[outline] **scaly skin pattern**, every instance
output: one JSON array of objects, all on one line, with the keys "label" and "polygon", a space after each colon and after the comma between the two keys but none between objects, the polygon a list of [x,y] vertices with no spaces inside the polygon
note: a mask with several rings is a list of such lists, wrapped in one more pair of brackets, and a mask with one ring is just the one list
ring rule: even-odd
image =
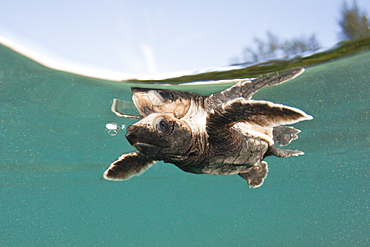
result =
[{"label": "scaly skin pattern", "polygon": [[207,97],[185,92],[163,89],[132,88],[134,103],[142,117],[118,113],[116,109],[116,104],[111,105],[113,110],[117,115],[141,120],[132,125],[128,128],[126,137],[130,144],[138,150],[123,155],[110,166],[104,174],[105,179],[116,180],[125,180],[146,170],[156,161],[161,160],[175,165],[184,171],[192,173],[222,175],[237,174],[248,182],[249,186],[254,187],[261,186],[268,173],[268,165],[263,159],[268,156],[285,157],[303,155],[301,151],[297,150],[281,149],[274,145],[276,140],[281,145],[286,145],[298,137],[299,130],[285,126],[313,118],[304,112],[296,108],[263,100],[255,100],[251,99],[254,93],[262,88],[280,84],[297,76],[303,72],[304,68],[294,68],[281,73],[276,73],[250,80],[246,79],[240,80],[233,86],[223,91]]}]

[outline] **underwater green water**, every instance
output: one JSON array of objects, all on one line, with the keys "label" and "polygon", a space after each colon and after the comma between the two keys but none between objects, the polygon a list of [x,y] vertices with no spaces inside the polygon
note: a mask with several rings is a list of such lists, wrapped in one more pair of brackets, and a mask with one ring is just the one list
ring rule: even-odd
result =
[{"label": "underwater green water", "polygon": [[[88,78],[46,68],[4,47],[0,46],[0,230],[0,246],[292,246],[370,246],[370,52],[365,53],[307,69],[305,73],[292,81],[260,91],[254,97],[299,108],[313,116],[313,120],[293,125],[302,131],[289,148],[305,151],[305,156],[285,158],[268,157],[269,173],[262,188],[250,189],[246,181],[237,176],[196,175],[183,172],[171,164],[158,163],[140,176],[124,182],[113,182],[102,179],[102,174],[109,164],[125,152],[134,150],[125,139],[125,131],[121,129],[116,136],[109,136],[104,129],[107,122],[129,125],[135,121],[116,117],[110,110],[112,99],[117,98],[127,101],[127,108],[132,111],[130,84]],[[224,89],[229,85],[203,86],[190,86],[174,87],[207,95]]]}]

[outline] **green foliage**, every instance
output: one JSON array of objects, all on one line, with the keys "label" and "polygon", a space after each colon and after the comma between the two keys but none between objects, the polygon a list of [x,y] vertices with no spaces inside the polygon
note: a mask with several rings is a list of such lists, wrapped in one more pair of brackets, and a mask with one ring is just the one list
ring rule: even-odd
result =
[{"label": "green foliage", "polygon": [[370,36],[370,25],[369,20],[365,12],[362,13],[361,14],[356,2],[354,0],[352,8],[348,7],[345,1],[342,8],[341,19],[339,23],[341,29],[340,38],[349,40],[350,39],[355,39]]},{"label": "green foliage", "polygon": [[[342,29],[341,36],[347,41],[339,43],[335,48],[308,56],[302,57],[302,54],[308,51],[313,53],[319,49],[319,44],[314,34],[307,39],[303,38],[297,38],[280,42],[278,38],[270,32],[267,32],[267,42],[263,41],[256,37],[254,41],[257,49],[246,48],[244,56],[248,62],[241,64],[237,62],[234,64],[246,66],[244,68],[226,71],[218,71],[179,77],[162,80],[146,80],[148,81],[133,80],[130,82],[151,83],[165,83],[176,84],[184,82],[201,81],[240,78],[248,78],[257,77],[269,73],[279,71],[298,66],[308,67],[370,50],[370,29],[369,21],[365,13],[360,13],[355,0],[352,8],[348,8],[346,3],[343,4],[342,17],[339,23]],[[248,66],[252,63],[255,65]]]},{"label": "green foliage", "polygon": [[253,49],[249,47],[245,49],[244,54],[246,62],[242,64],[248,64],[280,58],[285,58],[285,59],[308,52],[314,52],[320,48],[319,42],[317,40],[315,35],[312,35],[307,39],[303,37],[301,38],[295,38],[291,40],[286,40],[282,42],[279,41],[279,38],[270,32],[267,32],[267,42],[265,42],[259,38],[255,38],[254,41],[257,49],[253,50]]},{"label": "green foliage", "polygon": [[370,37],[366,37],[340,43],[333,49],[311,55],[312,56],[303,57],[297,56],[288,60],[271,60],[267,62],[257,64],[250,66],[244,68],[226,71],[218,71],[184,76],[162,80],[131,80],[131,82],[146,83],[162,83],[177,84],[185,82],[215,80],[241,78],[251,78],[274,72],[279,71],[298,66],[308,67],[331,61],[370,50]]}]

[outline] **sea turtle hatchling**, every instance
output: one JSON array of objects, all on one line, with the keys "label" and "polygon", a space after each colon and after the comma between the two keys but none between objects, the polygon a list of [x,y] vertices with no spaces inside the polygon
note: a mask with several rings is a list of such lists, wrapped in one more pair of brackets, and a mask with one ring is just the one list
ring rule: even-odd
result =
[{"label": "sea turtle hatchling", "polygon": [[313,118],[299,109],[263,100],[252,100],[252,95],[262,88],[283,83],[303,73],[304,68],[294,68],[281,73],[276,73],[254,79],[238,80],[235,85],[219,93],[213,94],[207,97],[187,92],[159,89],[132,88],[134,104],[142,116],[134,116],[117,112],[113,102],[112,109],[117,115],[130,118],[141,119],[127,129],[126,137],[130,144],[138,150],[120,156],[118,160],[114,161],[104,173],[104,178],[110,180],[126,180],[145,171],[157,161],[161,160],[175,165],[185,172],[200,174],[211,174],[220,175],[237,174],[246,179],[250,187],[258,187],[262,185],[268,171],[267,163],[263,159],[268,156],[287,157],[305,154],[298,150],[281,149],[275,146],[274,142],[279,142],[280,146],[286,145],[298,137],[299,130],[281,125],[292,124],[304,120],[309,120]]}]

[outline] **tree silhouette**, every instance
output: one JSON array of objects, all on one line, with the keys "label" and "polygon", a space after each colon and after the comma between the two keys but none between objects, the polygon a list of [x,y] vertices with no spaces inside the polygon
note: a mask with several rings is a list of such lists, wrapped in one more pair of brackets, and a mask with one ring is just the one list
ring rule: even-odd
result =
[{"label": "tree silhouette", "polygon": [[341,18],[339,24],[341,28],[340,39],[355,39],[370,36],[370,25],[369,20],[365,12],[360,13],[360,11],[355,0],[354,0],[352,8],[348,7],[346,2],[343,3],[341,14]]},{"label": "tree silhouette", "polygon": [[[254,38],[254,46],[250,46],[244,49],[243,57],[240,59],[246,62],[239,63],[239,57],[233,57],[234,64],[247,64],[248,64],[277,59],[289,59],[303,54],[307,52],[316,52],[320,47],[315,35],[311,35],[307,40],[305,37],[298,38],[294,38],[290,40],[280,41],[277,36],[267,31],[267,40],[265,41],[259,38]],[[341,30],[339,36],[340,40],[345,40],[361,38],[370,36],[370,22],[365,12],[360,12],[360,11],[355,0],[354,0],[351,8],[350,9],[345,1],[341,11],[341,16],[339,23]]]},{"label": "tree silhouette", "polygon": [[244,60],[248,62],[245,63],[252,63],[264,61],[271,60],[275,59],[288,58],[308,52],[314,52],[320,48],[319,42],[317,40],[315,35],[312,35],[307,39],[303,37],[299,38],[295,38],[291,40],[286,40],[282,42],[279,41],[278,37],[271,33],[272,32],[267,32],[267,42],[264,41],[258,38],[255,38],[254,41],[256,49],[248,47],[244,50]]}]

